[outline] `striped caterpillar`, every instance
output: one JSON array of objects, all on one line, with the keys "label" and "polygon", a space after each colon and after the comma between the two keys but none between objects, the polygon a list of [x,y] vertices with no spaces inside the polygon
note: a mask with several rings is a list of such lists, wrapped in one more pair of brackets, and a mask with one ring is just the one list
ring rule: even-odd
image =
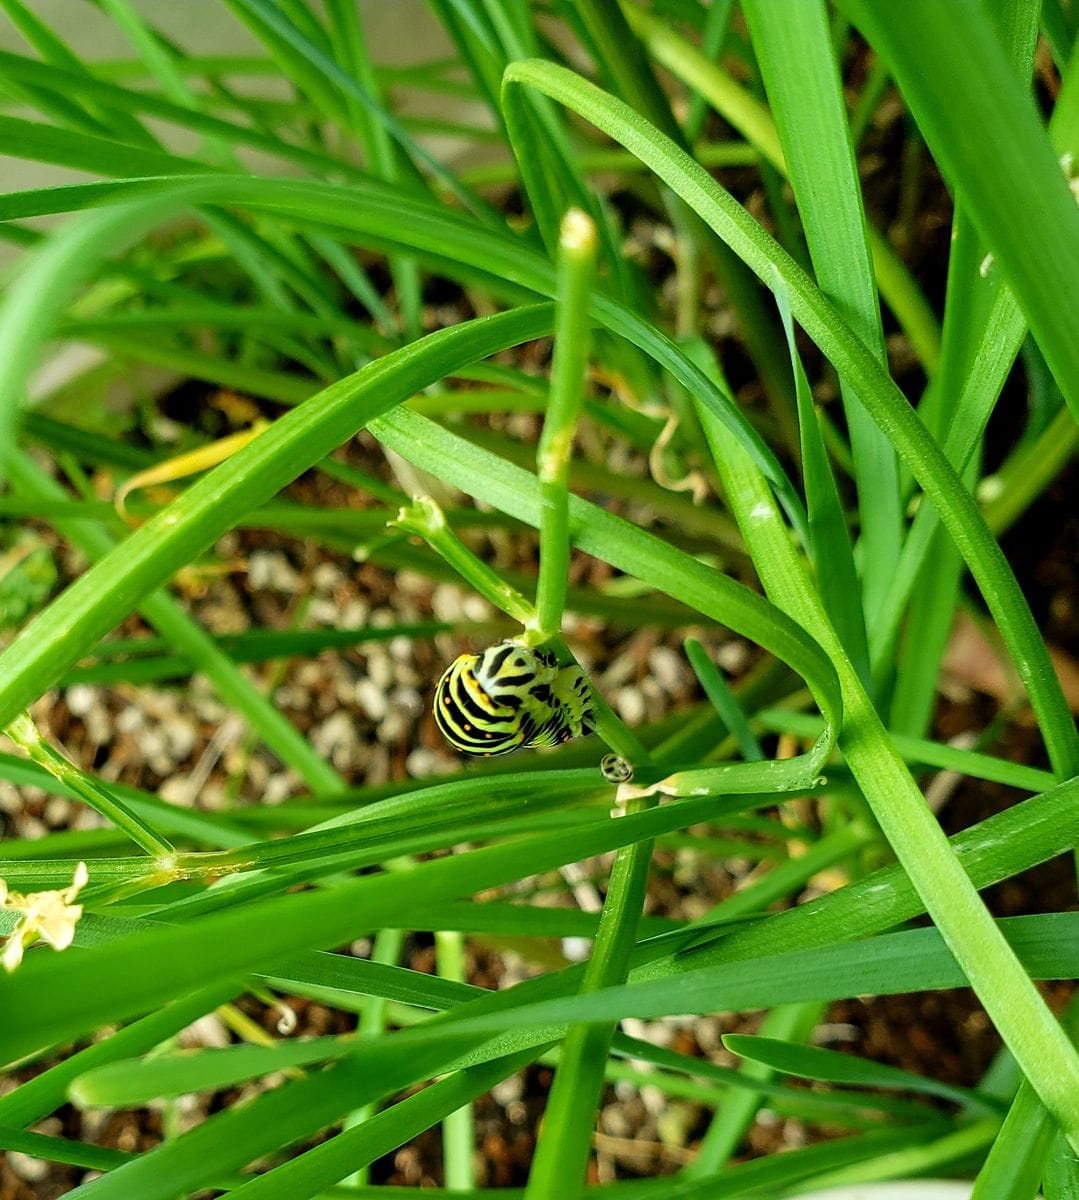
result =
[{"label": "striped caterpillar", "polygon": [[546,649],[531,649],[510,640],[489,648],[478,655],[462,654],[450,665],[437,685],[433,705],[436,722],[443,735],[457,750],[473,755],[490,756],[508,753],[522,747],[555,745],[592,732],[594,720],[590,685],[578,666],[559,667],[554,654]]}]

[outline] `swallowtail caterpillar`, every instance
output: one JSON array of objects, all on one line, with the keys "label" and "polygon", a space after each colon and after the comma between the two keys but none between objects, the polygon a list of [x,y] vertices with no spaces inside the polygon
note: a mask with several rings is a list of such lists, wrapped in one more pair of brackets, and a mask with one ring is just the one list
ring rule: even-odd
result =
[{"label": "swallowtail caterpillar", "polygon": [[555,745],[592,732],[594,721],[590,684],[577,666],[559,667],[555,655],[545,648],[532,649],[508,640],[478,654],[462,654],[449,666],[436,687],[433,709],[438,728],[454,748],[471,755],[488,756],[504,754],[523,747]]}]

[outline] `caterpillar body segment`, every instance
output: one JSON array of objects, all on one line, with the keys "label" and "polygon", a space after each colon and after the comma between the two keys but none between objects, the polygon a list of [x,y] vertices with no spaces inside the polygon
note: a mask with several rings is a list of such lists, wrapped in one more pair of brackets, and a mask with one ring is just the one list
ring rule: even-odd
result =
[{"label": "caterpillar body segment", "polygon": [[514,642],[503,642],[476,655],[462,654],[448,668],[437,685],[433,708],[439,729],[450,744],[464,753],[483,756],[505,754],[522,747],[555,745],[591,732],[595,725],[590,686],[578,666],[559,667],[556,658],[548,649],[531,649]]}]

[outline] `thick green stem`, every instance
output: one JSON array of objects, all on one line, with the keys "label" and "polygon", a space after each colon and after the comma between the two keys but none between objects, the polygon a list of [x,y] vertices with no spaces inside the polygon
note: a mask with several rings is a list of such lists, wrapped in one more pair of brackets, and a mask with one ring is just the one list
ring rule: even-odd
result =
[{"label": "thick green stem", "polygon": [[[565,597],[570,547],[567,487],[572,446],[581,405],[589,345],[588,303],[595,269],[596,235],[591,219],[583,212],[571,209],[562,222],[559,245],[558,300],[550,399],[537,455],[537,472],[540,483],[540,568],[537,592],[537,637],[546,641],[560,632]],[[577,1025],[567,1033],[526,1191],[527,1200],[566,1198],[583,1190],[592,1132],[614,1029],[612,1025]],[[653,844],[649,839],[621,850],[614,861],[598,932],[581,990],[591,991],[625,982],[646,889]],[[637,761],[648,757],[634,737],[617,748]],[[628,734],[605,706],[601,722]],[[631,811],[651,806],[654,801],[636,801]]]},{"label": "thick green stem", "polygon": [[465,546],[449,527],[440,506],[431,497],[415,497],[412,504],[401,508],[397,517],[388,524],[422,538],[480,595],[490,603],[527,627],[535,622],[535,610],[531,602]]},{"label": "thick green stem", "polygon": [[763,479],[734,440],[707,412],[701,415],[725,489],[746,538],[766,591],[783,608],[813,632],[837,669],[843,694],[844,725],[839,746],[882,829],[948,945],[1019,1064],[1048,1109],[1057,1118],[1073,1147],[1079,1144],[1079,1056],[989,915],[888,735],[841,645],[792,545]]},{"label": "thick green stem", "polygon": [[596,233],[592,219],[580,210],[570,209],[562,222],[559,247],[555,343],[548,408],[537,452],[537,473],[541,483],[540,565],[537,592],[536,636],[543,642],[559,633],[566,593],[569,558],[568,500],[567,491],[571,453],[582,403],[590,340],[589,302],[595,269]]},{"label": "thick green stem", "polygon": [[172,845],[152,829],[125,804],[84,773],[45,740],[28,713],[23,713],[8,724],[3,732],[23,750],[32,761],[47,771],[62,784],[96,811],[126,833],[134,842],[156,858],[170,858],[175,854]]},{"label": "thick green stem", "polygon": [[[444,1116],[442,1123],[442,1134],[445,1184],[447,1188],[468,1192],[475,1188],[474,1143],[475,1137],[474,1108],[471,1102]],[[435,931],[435,940],[439,977],[461,983],[467,982],[467,966],[464,936],[458,931]]]},{"label": "thick green stem", "polygon": [[[566,1037],[525,1193],[526,1200],[571,1200],[582,1193],[598,1102],[614,1029],[612,1025],[574,1025]],[[581,989],[584,994],[623,983],[627,976],[640,913],[643,905],[653,845],[648,839],[620,850],[614,862],[592,954]],[[651,800],[634,802],[633,812],[652,805]]]}]

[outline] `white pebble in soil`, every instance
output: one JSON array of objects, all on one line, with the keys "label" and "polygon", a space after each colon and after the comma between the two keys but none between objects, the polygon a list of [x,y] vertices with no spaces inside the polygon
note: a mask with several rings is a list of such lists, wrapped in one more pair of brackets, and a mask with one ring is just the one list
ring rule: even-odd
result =
[{"label": "white pebble in soil", "polygon": [[69,711],[76,716],[85,717],[99,701],[98,689],[87,685],[76,684],[66,690],[65,698]]},{"label": "white pebble in soil", "polygon": [[375,685],[385,692],[393,685],[395,679],[394,665],[387,652],[383,647],[375,647],[370,650],[367,656],[367,673]]},{"label": "white pebble in soil", "polygon": [[322,562],[315,566],[311,576],[313,586],[316,591],[322,593],[332,593],[346,581],[343,573],[335,564],[328,562]]},{"label": "white pebble in soil", "polygon": [[7,1152],[6,1157],[7,1164],[14,1175],[26,1183],[33,1184],[45,1182],[51,1171],[51,1166],[47,1161],[18,1152]]},{"label": "white pebble in soil", "polygon": [[332,763],[335,768],[341,771],[347,771],[356,764],[360,750],[360,745],[351,716],[344,712],[336,712],[310,731],[310,742],[315,752]]},{"label": "white pebble in soil", "polygon": [[276,551],[254,551],[247,558],[247,577],[249,586],[255,591],[272,591],[292,595],[299,591],[301,584],[301,578],[292,567],[283,553]]},{"label": "white pebble in soil", "polygon": [[670,647],[658,646],[650,654],[649,665],[652,677],[663,691],[669,695],[678,695],[686,685],[686,669],[683,661]]},{"label": "white pebble in soil", "polygon": [[384,685],[369,677],[359,680],[356,685],[355,692],[356,702],[367,718],[374,722],[379,722],[387,716],[387,699]]},{"label": "white pebble in soil", "polygon": [[406,769],[410,778],[422,778],[452,772],[460,768],[460,762],[446,754],[441,754],[433,750],[421,747],[411,752],[406,758]]},{"label": "white pebble in soil", "polygon": [[634,687],[627,687],[619,690],[615,697],[615,708],[621,718],[632,726],[641,722],[646,714],[646,708],[645,699],[640,690]]}]

